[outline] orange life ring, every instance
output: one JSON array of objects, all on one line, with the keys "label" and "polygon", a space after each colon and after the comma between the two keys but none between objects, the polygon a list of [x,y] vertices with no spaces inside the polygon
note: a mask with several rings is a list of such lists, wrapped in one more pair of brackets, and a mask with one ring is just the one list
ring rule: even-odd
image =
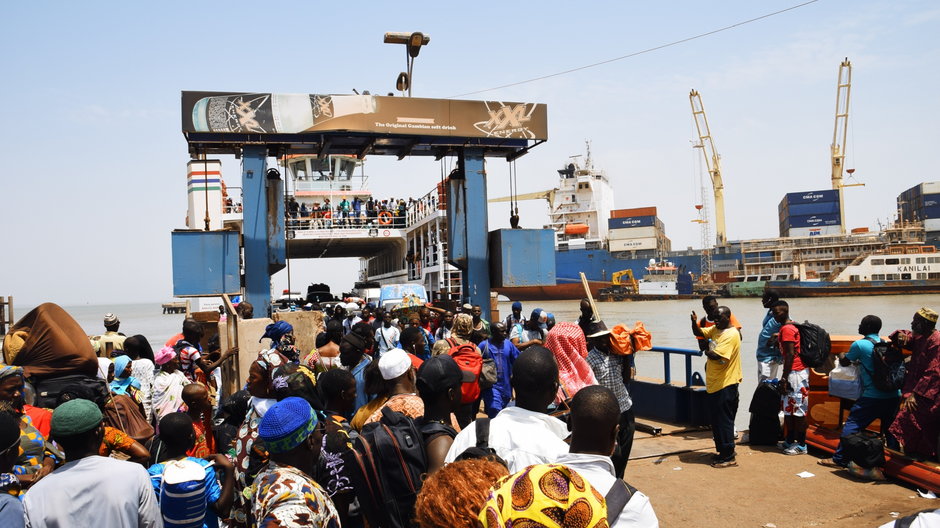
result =
[{"label": "orange life ring", "polygon": [[327,219],[331,219],[332,217],[332,212],[328,210],[323,214],[323,218]]},{"label": "orange life ring", "polygon": [[378,218],[379,224],[384,225],[389,225],[392,220],[392,215],[389,211],[384,211],[378,214]]}]

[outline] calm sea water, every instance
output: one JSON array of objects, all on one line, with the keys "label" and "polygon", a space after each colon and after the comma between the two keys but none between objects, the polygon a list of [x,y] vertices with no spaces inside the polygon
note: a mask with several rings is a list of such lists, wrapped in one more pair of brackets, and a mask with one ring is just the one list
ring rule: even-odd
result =
[{"label": "calm sea water", "polygon": [[[791,318],[798,321],[809,320],[825,328],[833,335],[855,335],[859,321],[867,314],[879,315],[884,323],[882,335],[899,328],[909,328],[913,313],[923,305],[940,310],[940,295],[900,295],[891,296],[791,299]],[[669,347],[696,349],[695,341],[691,334],[689,316],[692,309],[702,316],[701,303],[696,300],[621,302],[598,303],[598,309],[609,328],[619,323],[631,325],[642,320],[653,337],[653,345]],[[183,315],[163,315],[160,303],[63,306],[90,336],[103,333],[103,316],[110,311],[121,319],[121,331],[127,335],[140,334],[145,335],[155,349],[181,330]],[[765,311],[757,298],[720,299],[719,303],[729,307],[744,327],[741,354],[744,379],[741,388],[741,403],[736,421],[739,429],[746,428],[748,419],[747,407],[756,385],[756,339]],[[578,301],[523,302],[525,315],[538,307],[553,313],[558,321],[576,321],[578,314]],[[655,352],[640,352],[637,357],[638,374],[643,377],[662,378],[663,354]],[[683,358],[673,356],[671,363],[673,380],[684,381],[685,370]],[[693,358],[693,370],[704,374],[704,358]],[[510,311],[509,303],[500,303],[500,314],[503,319]],[[24,315],[32,306],[16,306],[16,317]]]}]

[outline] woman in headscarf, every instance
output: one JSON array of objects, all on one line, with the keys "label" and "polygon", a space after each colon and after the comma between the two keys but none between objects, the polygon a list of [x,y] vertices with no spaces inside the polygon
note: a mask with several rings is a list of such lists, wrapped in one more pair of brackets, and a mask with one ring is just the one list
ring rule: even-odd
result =
[{"label": "woman in headscarf", "polygon": [[462,345],[470,342],[471,335],[473,331],[473,320],[471,315],[463,313],[455,315],[453,324],[451,328],[451,337],[441,340],[435,342],[432,349],[432,355],[438,355],[447,353],[452,347]]},{"label": "woman in headscarf", "polygon": [[274,349],[261,351],[256,360],[251,364],[246,384],[247,391],[251,396],[250,409],[236,436],[235,440],[227,453],[235,466],[235,501],[231,512],[230,527],[244,527],[250,525],[251,502],[242,492],[251,486],[255,477],[267,461],[267,452],[258,437],[258,427],[262,418],[273,404],[277,402],[273,382],[274,370],[288,362],[287,358]]},{"label": "woman in headscarf", "polygon": [[188,380],[179,368],[179,364],[176,351],[170,346],[166,346],[155,355],[155,363],[161,368],[154,380],[153,389],[153,415],[157,423],[165,416],[171,413],[179,411],[183,405],[182,390],[188,384]]},{"label": "woman in headscarf", "polygon": [[478,516],[479,524],[485,528],[505,528],[515,526],[537,526],[547,528],[583,527],[588,528],[608,527],[606,500],[591,484],[575,471],[563,465],[543,464],[530,466],[523,470],[500,480],[490,491],[488,500]]},{"label": "woman in headscarf", "polygon": [[148,421],[152,421],[152,390],[155,374],[154,353],[150,344],[143,335],[134,335],[126,339],[124,343],[124,351],[131,359],[131,376],[140,382],[141,403],[144,409],[145,416]]},{"label": "woman in headscarf", "polygon": [[55,459],[43,436],[32,424],[31,418],[22,411],[24,401],[22,392],[24,384],[23,369],[20,367],[0,364],[0,411],[13,415],[19,423],[21,432],[18,456],[12,474],[0,475],[0,492],[19,496],[28,487],[52,471],[55,466]]},{"label": "woman in headscarf", "polygon": [[128,355],[119,355],[114,360],[114,377],[110,384],[110,389],[112,393],[119,395],[127,395],[131,397],[139,403],[142,401],[140,393],[140,382],[131,375],[132,368],[131,364],[132,360]]},{"label": "woman in headscarf", "polygon": [[560,322],[549,333],[544,346],[552,351],[558,366],[561,385],[556,403],[571,398],[583,387],[598,384],[597,380],[590,366],[586,361],[587,351],[585,334],[577,324],[566,322]]}]

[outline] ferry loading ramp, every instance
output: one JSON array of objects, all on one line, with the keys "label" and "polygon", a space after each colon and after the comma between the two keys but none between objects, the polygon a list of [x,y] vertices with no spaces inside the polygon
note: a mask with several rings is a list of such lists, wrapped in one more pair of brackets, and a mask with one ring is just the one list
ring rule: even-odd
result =
[{"label": "ferry loading ramp", "polygon": [[[450,179],[448,189],[448,260],[464,272],[463,298],[474,304],[488,305],[491,282],[487,255],[488,231],[484,157],[501,157],[510,162],[547,140],[547,108],[541,103],[431,99],[362,95],[284,94],[234,92],[181,92],[182,131],[193,160],[228,154],[242,159],[243,221],[240,248],[231,248],[228,244],[199,244],[200,237],[190,237],[186,248],[174,253],[174,296],[201,296],[244,291],[246,299],[257,307],[270,306],[270,276],[286,265],[286,236],[280,174],[267,168],[267,158],[298,154],[344,154],[363,158],[368,155],[392,155],[402,159],[409,156],[458,156],[458,170]],[[230,269],[239,249],[244,249],[243,263],[244,277],[208,291],[203,285],[213,269]],[[207,245],[226,249],[206,251]]]}]

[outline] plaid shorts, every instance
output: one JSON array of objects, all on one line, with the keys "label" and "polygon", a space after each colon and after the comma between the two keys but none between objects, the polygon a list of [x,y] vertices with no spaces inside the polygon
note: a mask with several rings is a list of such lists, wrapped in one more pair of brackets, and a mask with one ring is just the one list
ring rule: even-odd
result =
[{"label": "plaid shorts", "polygon": [[788,393],[782,396],[782,407],[785,415],[800,416],[807,416],[808,412],[809,394],[809,369],[802,369],[804,370],[790,372],[787,379],[789,387]]}]

